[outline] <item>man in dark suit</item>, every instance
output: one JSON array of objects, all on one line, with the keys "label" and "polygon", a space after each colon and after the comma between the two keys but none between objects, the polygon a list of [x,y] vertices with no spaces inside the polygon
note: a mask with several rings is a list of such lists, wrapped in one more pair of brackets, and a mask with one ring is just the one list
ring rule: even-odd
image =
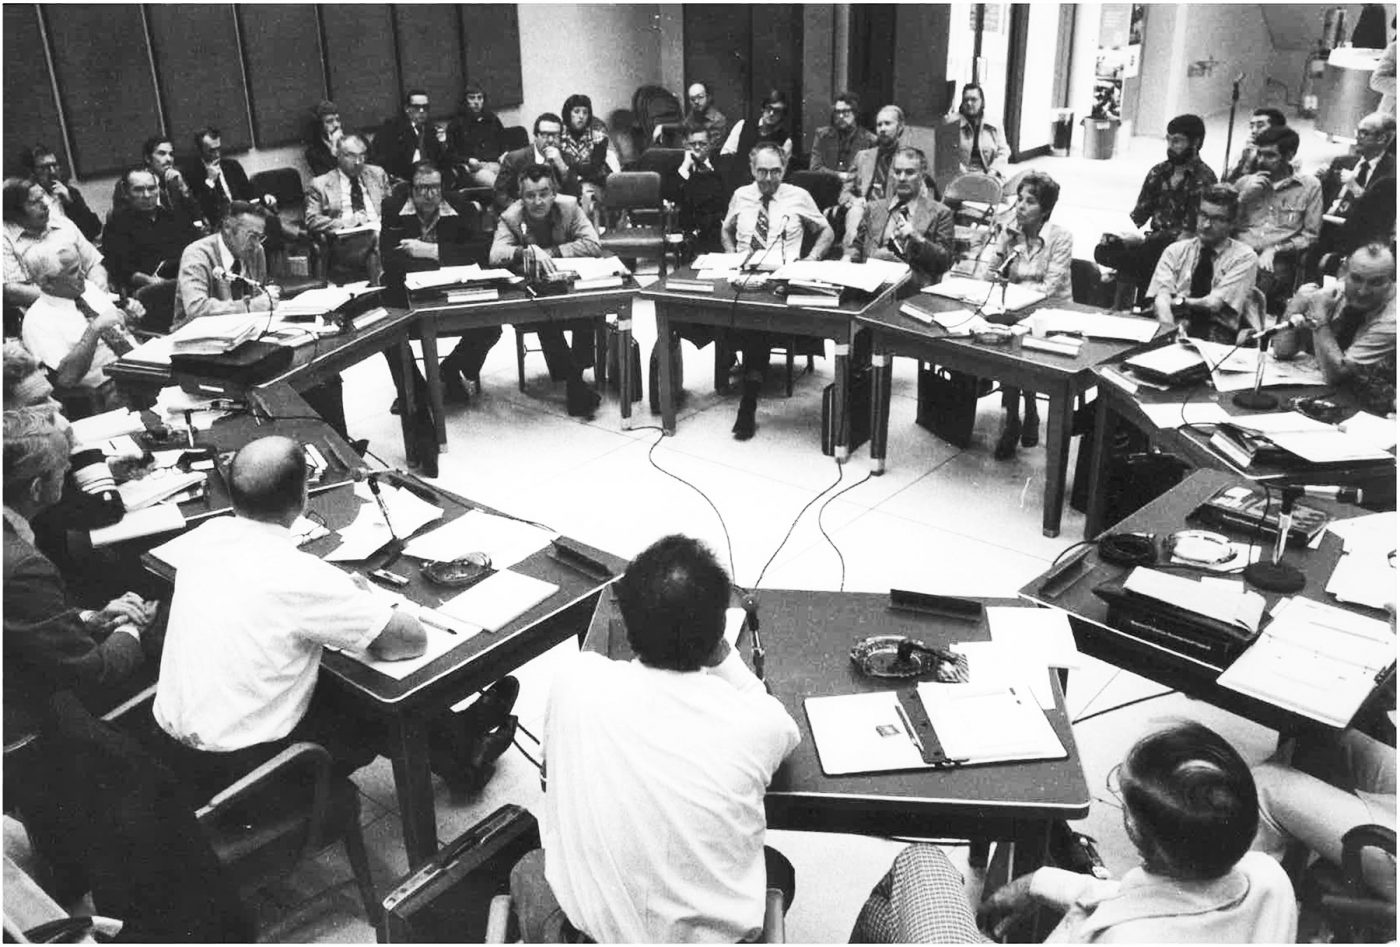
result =
[{"label": "man in dark suit", "polygon": [[486,94],[480,85],[469,82],[464,91],[462,111],[448,124],[448,154],[456,170],[458,183],[464,187],[493,187],[501,167],[501,158],[504,152],[504,128],[498,116],[485,108]]},{"label": "man in dark suit", "polygon": [[1395,135],[1395,118],[1376,111],[1361,119],[1357,127],[1354,153],[1336,158],[1318,174],[1322,187],[1324,214],[1322,231],[1311,262],[1314,268],[1326,253],[1346,255],[1369,242],[1389,240],[1394,227],[1396,211],[1396,172],[1395,157],[1390,151]]},{"label": "man in dark suit", "polygon": [[201,215],[215,231],[221,225],[230,205],[235,201],[254,202],[260,200],[271,212],[276,210],[276,200],[270,195],[254,195],[247,175],[238,160],[222,157],[222,142],[220,129],[209,125],[195,133],[196,156],[186,161],[181,173],[199,207]]},{"label": "man in dark suit", "polygon": [[560,147],[563,131],[563,121],[554,113],[542,113],[534,122],[534,140],[531,146],[506,153],[502,159],[500,171],[494,183],[496,212],[502,212],[520,198],[519,181],[521,173],[530,165],[547,165],[552,169],[558,193],[578,197],[581,192],[581,185],[577,175],[569,166]]},{"label": "man in dark suit", "polygon": [[889,170],[892,195],[890,199],[868,202],[854,244],[845,256],[859,263],[871,259],[903,261],[910,266],[916,288],[921,288],[937,281],[950,265],[953,247],[954,227],[952,211],[929,193],[925,180],[927,161],[922,150],[904,146],[896,151]]},{"label": "man in dark suit", "polygon": [[[403,183],[394,189],[381,205],[380,255],[384,271],[384,283],[396,304],[406,305],[405,274],[411,272],[485,262],[488,246],[480,231],[479,214],[474,204],[443,193],[441,172],[429,162],[420,162],[413,168],[411,185]],[[502,334],[498,325],[464,331],[455,349],[440,362],[445,398],[465,402],[469,395],[462,379],[478,380],[486,355]],[[402,392],[401,368],[395,351],[386,353],[397,389]],[[426,392],[426,380],[415,370],[416,392]],[[427,405],[426,397],[418,397],[417,404]],[[398,400],[392,410],[397,414]]]},{"label": "man in dark suit", "polygon": [[96,213],[90,209],[75,185],[64,183],[57,152],[43,144],[24,151],[22,163],[32,180],[42,188],[52,216],[66,216],[87,239],[95,241],[102,228],[102,224]]},{"label": "man in dark suit", "polygon": [[403,113],[387,120],[375,136],[369,162],[382,168],[397,181],[411,181],[415,164],[420,161],[429,161],[438,167],[444,167],[446,132],[430,126],[428,120],[430,104],[428,94],[420,89],[410,89],[405,96]]}]

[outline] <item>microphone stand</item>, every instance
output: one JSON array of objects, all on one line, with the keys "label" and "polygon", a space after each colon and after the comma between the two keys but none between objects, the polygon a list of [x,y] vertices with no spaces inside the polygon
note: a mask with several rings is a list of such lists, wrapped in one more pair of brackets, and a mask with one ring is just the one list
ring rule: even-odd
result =
[{"label": "microphone stand", "polygon": [[388,568],[401,557],[404,546],[402,539],[398,537],[381,494],[377,473],[371,472],[366,474],[366,481],[389,530],[391,539],[388,545],[389,554],[380,568]]},{"label": "microphone stand", "polygon": [[749,630],[752,644],[751,655],[754,675],[761,681],[765,681],[765,673],[766,651],[763,646],[759,634],[758,601],[753,595],[746,595],[741,602],[745,612],[744,626]]},{"label": "microphone stand", "polygon": [[1222,181],[1228,176],[1230,169],[1230,154],[1232,147],[1233,131],[1237,108],[1240,97],[1240,86],[1245,76],[1242,71],[1233,81],[1232,95],[1227,126],[1227,135],[1224,164],[1220,176]]},{"label": "microphone stand", "polygon": [[1305,577],[1300,570],[1281,561],[1288,534],[1292,524],[1292,514],[1296,499],[1302,492],[1302,487],[1283,487],[1283,497],[1275,544],[1270,560],[1250,563],[1243,569],[1243,578],[1250,584],[1263,590],[1284,593],[1300,591],[1305,586]]},{"label": "microphone stand", "polygon": [[[1268,352],[1267,338],[1271,331],[1266,331],[1258,334],[1257,341],[1259,348],[1254,384],[1252,390],[1237,392],[1232,398],[1232,403],[1247,410],[1266,411],[1276,409],[1280,401],[1276,396],[1260,391],[1264,377]],[[1274,326],[1275,330],[1283,326]]]}]

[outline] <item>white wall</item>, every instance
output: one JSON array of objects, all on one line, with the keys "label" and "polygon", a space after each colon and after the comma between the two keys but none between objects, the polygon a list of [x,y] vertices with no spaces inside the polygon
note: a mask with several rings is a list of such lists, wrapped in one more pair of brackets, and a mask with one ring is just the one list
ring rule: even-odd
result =
[{"label": "white wall", "polygon": [[1053,101],[1060,12],[1060,3],[1036,3],[1030,5],[1025,67],[1022,95],[1019,145],[1021,152],[1050,144],[1053,112],[1060,104]]}]

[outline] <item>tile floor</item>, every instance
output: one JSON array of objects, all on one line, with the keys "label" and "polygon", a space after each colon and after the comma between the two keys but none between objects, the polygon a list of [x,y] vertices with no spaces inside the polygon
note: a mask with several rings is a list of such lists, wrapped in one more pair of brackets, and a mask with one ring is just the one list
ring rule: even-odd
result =
[{"label": "tile floor", "polygon": [[[819,452],[820,394],[832,371],[827,358],[785,399],[777,371],[760,404],[758,437],[741,445],[728,434],[736,404],[709,391],[711,353],[684,346],[689,398],[672,439],[648,427],[620,430],[616,396],[607,399],[594,422],[566,417],[562,389],[549,384],[540,356],[527,358],[527,392],[518,392],[511,342],[497,344],[483,372],[483,392],[469,405],[448,408],[450,451],[442,456],[439,483],[469,497],[536,520],[627,558],[666,532],[684,532],[707,541],[743,585],[762,579],[763,586],[881,592],[897,587],[964,594],[1012,594],[1082,533],[1083,516],[1067,509],[1061,538],[1048,540],[1039,531],[1044,449],[1023,450],[1013,462],[995,463],[989,453],[998,425],[997,398],[983,399],[972,446],[960,452],[914,426],[914,366],[896,362],[888,473],[873,479],[864,448],[843,469]],[[888,840],[815,833],[774,832],[772,840],[797,866],[798,895],[788,919],[788,937],[795,942],[844,942],[865,896],[901,846]],[[334,846],[259,900],[264,941],[372,941],[342,852]],[[1077,256],[1089,256],[1100,232],[1123,225],[1144,171],[1163,151],[1158,138],[1122,141],[1117,160],[1036,159],[1064,187],[1056,218],[1076,233]],[[1134,740],[1164,718],[1192,717],[1220,730],[1253,762],[1269,755],[1275,734],[1213,708],[1175,695],[1087,721],[1075,731],[1089,784],[1096,788]],[[440,782],[437,787],[439,838],[447,842],[507,801],[533,807],[541,800],[537,773],[521,754],[511,751],[479,798],[454,798]],[[351,430],[393,467],[404,463],[396,420],[385,411],[393,393],[381,361],[372,359],[345,374],[346,409]],[[384,893],[406,868],[389,764],[382,760],[357,775],[376,882]],[[1068,705],[1075,716],[1155,693],[1159,686],[1088,659],[1071,680]],[[538,734],[551,673],[577,649],[567,642],[519,671],[522,690],[518,711],[526,727]],[[1137,863],[1115,808],[1100,800],[1077,828],[1095,837],[1110,870],[1117,874]],[[1303,148],[1304,167],[1314,167],[1343,148],[1307,131]],[[655,338],[649,305],[640,303],[634,319],[643,354]],[[1209,122],[1207,157],[1217,167],[1223,158],[1224,121]],[[829,501],[808,507],[784,542],[790,522],[823,491]],[[642,403],[635,424],[655,424]]]}]

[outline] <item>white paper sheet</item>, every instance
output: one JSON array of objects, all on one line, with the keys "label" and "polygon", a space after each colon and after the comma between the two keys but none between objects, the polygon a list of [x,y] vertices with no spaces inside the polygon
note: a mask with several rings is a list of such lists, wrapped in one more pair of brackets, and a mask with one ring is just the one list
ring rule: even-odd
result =
[{"label": "white paper sheet", "polygon": [[96,446],[113,438],[144,431],[146,427],[139,413],[125,408],[115,410],[73,421],[70,427],[72,440],[75,446]]},{"label": "white paper sheet", "polygon": [[575,272],[581,280],[602,278],[617,275],[627,276],[630,272],[617,256],[595,258],[583,257],[560,258],[553,261],[558,270]]},{"label": "white paper sheet", "polygon": [[1397,528],[1400,524],[1396,512],[1392,511],[1330,521],[1327,529],[1343,539],[1345,549],[1348,553],[1372,550],[1385,553],[1396,548]]},{"label": "white paper sheet", "polygon": [[472,510],[460,517],[410,541],[405,548],[405,554],[429,560],[450,561],[472,552],[481,552],[490,555],[492,566],[498,569],[507,569],[547,545],[557,535],[526,523],[478,510]]},{"label": "white paper sheet", "polygon": [[439,610],[443,615],[468,622],[489,631],[497,631],[540,602],[548,598],[558,589],[557,585],[507,570],[501,570],[444,603]]},{"label": "white paper sheet", "polygon": [[1042,709],[1049,709],[1055,706],[1053,690],[1049,679],[1050,669],[1043,659],[1033,653],[1018,652],[1006,644],[994,640],[953,643],[950,649],[967,657],[970,684],[988,685],[999,683],[1018,686],[1030,692]]},{"label": "white paper sheet", "polygon": [[1175,429],[1185,424],[1218,424],[1230,421],[1232,416],[1213,400],[1207,402],[1186,402],[1184,406],[1179,402],[1143,404],[1139,405],[1141,409],[1158,429]]},{"label": "white paper sheet", "polygon": [[1136,317],[1127,317],[1050,308],[1040,308],[1023,320],[1033,331],[1043,335],[1052,332],[1065,332],[1078,333],[1087,337],[1138,342],[1145,342],[1153,338],[1159,329],[1155,319]]},{"label": "white paper sheet", "polygon": [[964,277],[947,276],[939,283],[922,288],[921,292],[961,301],[978,308],[983,312],[990,315],[1006,311],[1014,312],[1028,307],[1045,299],[1045,294],[1014,284],[1003,285]]},{"label": "white paper sheet", "polygon": [[1004,645],[1016,652],[1034,656],[1048,667],[1074,669],[1081,666],[1081,656],[1077,649],[1067,614],[1057,609],[988,606],[986,610],[990,634],[993,641]]},{"label": "white paper sheet", "polygon": [[1397,440],[1397,420],[1392,418],[1382,418],[1366,412],[1358,412],[1356,415],[1340,423],[1338,427],[1348,434],[1363,440],[1380,450],[1387,450],[1396,446]]},{"label": "white paper sheet", "polygon": [[156,504],[143,510],[127,512],[120,521],[112,525],[90,531],[90,540],[93,547],[98,548],[130,539],[183,529],[186,521],[177,504]]},{"label": "white paper sheet", "polygon": [[[366,652],[354,652],[346,651],[342,653],[395,680],[402,680],[467,640],[475,633],[451,632],[423,622],[426,640],[426,648],[423,654],[412,658],[392,661],[380,659]],[[411,606],[402,606],[407,611],[417,611]]]}]

